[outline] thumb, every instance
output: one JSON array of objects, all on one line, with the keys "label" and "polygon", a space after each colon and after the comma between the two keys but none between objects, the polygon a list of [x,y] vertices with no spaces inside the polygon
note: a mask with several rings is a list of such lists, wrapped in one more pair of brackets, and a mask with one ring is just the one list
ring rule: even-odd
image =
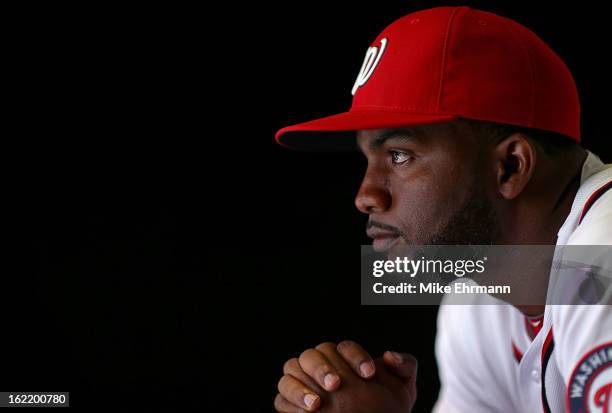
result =
[{"label": "thumb", "polygon": [[390,351],[386,351],[383,355],[383,360],[388,371],[398,377],[414,391],[416,390],[417,365],[418,367],[417,359],[408,353],[401,353]]}]

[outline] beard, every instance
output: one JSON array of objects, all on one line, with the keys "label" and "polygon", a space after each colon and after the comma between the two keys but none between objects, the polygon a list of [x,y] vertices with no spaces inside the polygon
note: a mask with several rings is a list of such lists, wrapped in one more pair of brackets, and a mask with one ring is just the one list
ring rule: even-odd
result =
[{"label": "beard", "polygon": [[483,190],[484,186],[479,185],[475,182],[470,190],[470,194],[466,199],[448,219],[436,230],[427,236],[423,245],[493,245],[499,237],[500,232],[500,226],[495,211],[491,202]]}]

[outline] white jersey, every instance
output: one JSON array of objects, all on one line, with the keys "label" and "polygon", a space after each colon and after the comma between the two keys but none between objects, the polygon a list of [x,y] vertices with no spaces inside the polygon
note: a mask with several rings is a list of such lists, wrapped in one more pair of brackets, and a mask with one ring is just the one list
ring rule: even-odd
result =
[{"label": "white jersey", "polygon": [[[524,413],[541,412],[593,412],[612,413],[612,305],[547,305],[542,319],[528,319],[515,307],[498,301],[495,305],[441,305],[438,317],[438,334],[436,340],[436,354],[442,386],[434,412],[441,413],[516,412]],[[557,245],[612,245],[612,190],[608,190],[612,181],[612,165],[605,165],[593,154],[589,152],[582,168],[581,183],[568,216],[558,233]],[[495,302],[495,298],[485,295],[478,304]]]}]

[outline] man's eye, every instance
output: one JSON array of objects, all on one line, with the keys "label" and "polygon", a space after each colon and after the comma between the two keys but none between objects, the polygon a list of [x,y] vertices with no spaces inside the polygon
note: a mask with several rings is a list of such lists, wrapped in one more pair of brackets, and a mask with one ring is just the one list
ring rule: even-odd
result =
[{"label": "man's eye", "polygon": [[402,164],[408,161],[412,158],[412,156],[406,153],[401,151],[392,150],[390,151],[392,163],[398,165],[398,164]]}]

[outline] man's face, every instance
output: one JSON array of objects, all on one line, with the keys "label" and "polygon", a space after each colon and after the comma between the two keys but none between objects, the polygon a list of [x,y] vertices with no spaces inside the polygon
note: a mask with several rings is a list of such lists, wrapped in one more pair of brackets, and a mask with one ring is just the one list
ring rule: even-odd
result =
[{"label": "man's face", "polygon": [[357,209],[369,215],[367,230],[376,251],[383,251],[402,244],[412,245],[492,244],[500,230],[490,198],[495,180],[493,169],[487,166],[487,151],[465,124],[458,121],[412,128],[369,130],[361,130],[357,135],[358,146],[367,158],[368,167],[355,201]]}]

